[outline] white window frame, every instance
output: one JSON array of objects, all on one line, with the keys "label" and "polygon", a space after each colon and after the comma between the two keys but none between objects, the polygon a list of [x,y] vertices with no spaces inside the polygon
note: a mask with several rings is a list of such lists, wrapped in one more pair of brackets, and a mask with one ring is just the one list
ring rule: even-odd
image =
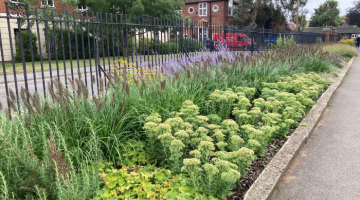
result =
[{"label": "white window frame", "polygon": [[352,33],[351,38],[357,38],[357,34],[353,34]]},{"label": "white window frame", "polygon": [[[193,7],[189,7],[188,11],[191,15],[194,11],[194,8]],[[190,9],[192,9],[192,12],[190,12]]]},{"label": "white window frame", "polygon": [[[54,7],[54,0],[41,0],[41,7]],[[52,3],[52,5],[49,5],[49,1],[53,2]],[[46,5],[43,4],[43,2],[46,2]]]},{"label": "white window frame", "polygon": [[[219,6],[218,5],[214,5],[212,9],[215,13],[216,12],[219,10]],[[215,6],[217,9],[215,11]]]},{"label": "white window frame", "polygon": [[[83,11],[87,11],[88,10],[88,6],[80,5],[77,6],[78,10]],[[85,8],[84,9],[84,7],[85,7]]]},{"label": "white window frame", "polygon": [[[205,2],[201,2],[203,3],[199,3],[199,16],[207,16],[207,3]],[[205,15],[204,12],[201,11],[204,11],[205,9]]]},{"label": "white window frame", "polygon": [[234,4],[233,0],[229,0],[228,7],[228,15],[230,16],[234,16]]}]

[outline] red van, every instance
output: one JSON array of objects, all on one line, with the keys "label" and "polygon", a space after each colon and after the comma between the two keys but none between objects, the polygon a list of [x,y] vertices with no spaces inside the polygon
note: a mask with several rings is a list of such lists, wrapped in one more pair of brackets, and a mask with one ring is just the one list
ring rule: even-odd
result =
[{"label": "red van", "polygon": [[[226,43],[229,49],[235,50],[236,49],[243,49],[247,48],[250,49],[251,47],[251,38],[249,38],[246,34],[238,33],[227,33],[226,36]],[[214,40],[216,41],[220,41],[221,45],[224,45],[224,34],[215,34],[214,36]],[[256,42],[254,42],[254,48],[256,48]]]}]

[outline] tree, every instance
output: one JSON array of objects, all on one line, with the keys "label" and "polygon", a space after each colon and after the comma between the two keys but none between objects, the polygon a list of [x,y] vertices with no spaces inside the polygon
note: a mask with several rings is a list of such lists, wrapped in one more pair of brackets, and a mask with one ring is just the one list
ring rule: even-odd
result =
[{"label": "tree", "polygon": [[184,5],[184,3],[177,0],[80,0],[80,4],[89,6],[92,9],[90,10],[95,12],[110,13],[118,13],[123,15],[127,14],[128,15],[132,15],[141,16],[143,15],[160,18],[175,19],[181,19],[181,13],[175,11],[181,10]]},{"label": "tree", "polygon": [[[266,1],[262,2],[257,2],[260,4],[258,5],[251,4],[251,1],[241,1],[242,5],[239,5],[239,8],[235,10],[235,14],[234,18],[232,22],[235,24],[239,24],[245,26],[253,26],[257,27],[264,28],[279,30],[284,30],[287,28],[287,24],[285,16],[284,16],[280,6],[277,6],[271,3],[267,3]],[[253,10],[257,10],[256,16]],[[247,10],[246,7],[242,7],[247,4]]]},{"label": "tree", "polygon": [[339,14],[340,14],[340,10],[338,6],[338,2],[335,0],[326,0],[324,3],[319,6],[319,8],[315,9],[314,8],[315,12],[312,17],[309,25],[310,27],[325,26],[338,26],[341,24],[341,20]]},{"label": "tree", "polygon": [[360,27],[360,0],[359,0],[355,2],[354,3],[354,7],[352,7],[347,10],[346,21],[349,25],[356,25]]}]

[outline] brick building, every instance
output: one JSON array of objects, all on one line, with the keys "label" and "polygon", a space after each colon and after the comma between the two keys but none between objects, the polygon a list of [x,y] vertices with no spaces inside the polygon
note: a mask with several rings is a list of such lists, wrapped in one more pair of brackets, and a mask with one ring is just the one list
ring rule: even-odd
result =
[{"label": "brick building", "polygon": [[231,20],[234,15],[234,7],[238,4],[232,0],[187,0],[182,10],[183,17],[191,17],[192,21],[199,22],[203,22],[211,24],[231,24]]}]

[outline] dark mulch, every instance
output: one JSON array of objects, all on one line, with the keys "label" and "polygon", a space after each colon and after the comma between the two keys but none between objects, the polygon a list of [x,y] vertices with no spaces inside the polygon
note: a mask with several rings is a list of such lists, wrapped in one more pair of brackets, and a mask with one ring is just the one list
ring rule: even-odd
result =
[{"label": "dark mulch", "polygon": [[250,166],[248,172],[245,176],[247,178],[242,178],[240,179],[241,187],[238,186],[238,187],[232,190],[233,194],[232,195],[227,197],[228,200],[240,200],[244,199],[244,195],[255,181],[260,175],[265,168],[270,162],[271,160],[275,155],[281,148],[284,145],[288,138],[295,130],[296,129],[291,129],[288,134],[286,138],[276,139],[272,142],[268,144],[266,148],[267,150],[264,156],[265,157],[258,157],[258,159],[254,161],[253,162]]}]

